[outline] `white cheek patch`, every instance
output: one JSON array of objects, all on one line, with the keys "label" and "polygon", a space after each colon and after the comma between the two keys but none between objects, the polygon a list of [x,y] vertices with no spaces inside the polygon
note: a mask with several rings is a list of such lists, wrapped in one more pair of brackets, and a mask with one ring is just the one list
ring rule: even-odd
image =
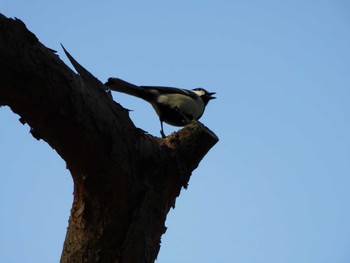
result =
[{"label": "white cheek patch", "polygon": [[205,95],[205,91],[201,90],[193,90],[193,92],[194,92],[199,96],[201,96]]}]

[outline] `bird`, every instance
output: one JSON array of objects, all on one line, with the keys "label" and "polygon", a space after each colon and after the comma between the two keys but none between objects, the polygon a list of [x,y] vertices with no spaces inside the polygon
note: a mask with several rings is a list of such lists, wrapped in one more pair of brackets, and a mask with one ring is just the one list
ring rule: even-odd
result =
[{"label": "bird", "polygon": [[202,88],[196,88],[192,90],[183,89],[171,87],[157,86],[138,86],[118,78],[111,78],[104,84],[110,90],[124,93],[143,99],[151,104],[159,117],[161,129],[160,132],[162,138],[166,138],[163,127],[163,122],[175,126],[184,126],[194,120],[199,120],[203,114],[206,107],[209,101],[216,98],[213,96],[216,92],[209,92]]}]

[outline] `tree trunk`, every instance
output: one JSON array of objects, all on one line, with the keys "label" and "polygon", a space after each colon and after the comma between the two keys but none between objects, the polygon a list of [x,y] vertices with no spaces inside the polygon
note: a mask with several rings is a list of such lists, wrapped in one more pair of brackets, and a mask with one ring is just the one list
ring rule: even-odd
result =
[{"label": "tree trunk", "polygon": [[135,127],[131,121],[126,110],[112,99],[105,86],[70,57],[73,64],[79,73],[78,75],[68,68],[53,51],[43,46],[19,19],[9,19],[0,14],[0,105],[7,105],[20,116],[20,122],[29,124],[33,137],[46,141],[65,161],[74,181],[74,199],[62,255],[60,262],[154,262],[159,251],[161,235],[166,231],[165,222],[166,216],[179,194],[182,187],[186,187],[192,172],[198,165],[201,160],[218,139],[212,132],[198,122],[194,122],[164,139],[154,137]]}]

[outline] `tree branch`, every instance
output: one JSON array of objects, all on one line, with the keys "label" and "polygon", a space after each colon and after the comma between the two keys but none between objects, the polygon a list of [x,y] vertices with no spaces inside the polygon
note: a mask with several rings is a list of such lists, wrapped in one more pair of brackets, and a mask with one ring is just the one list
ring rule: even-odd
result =
[{"label": "tree branch", "polygon": [[128,115],[128,111],[113,100],[101,82],[83,68],[79,72],[80,76],[71,71],[58,57],[53,51],[43,46],[19,19],[9,19],[0,14],[0,105],[7,105],[16,113],[21,116],[21,122],[30,125],[32,134],[35,138],[45,140],[65,160],[74,180],[74,200],[61,259],[61,262],[154,262],[160,247],[160,238],[166,229],[164,224],[168,211],[173,207],[182,187],[186,187],[192,172],[210,149],[219,140],[214,134],[199,122],[194,122],[165,139],[156,138],[135,127]]}]

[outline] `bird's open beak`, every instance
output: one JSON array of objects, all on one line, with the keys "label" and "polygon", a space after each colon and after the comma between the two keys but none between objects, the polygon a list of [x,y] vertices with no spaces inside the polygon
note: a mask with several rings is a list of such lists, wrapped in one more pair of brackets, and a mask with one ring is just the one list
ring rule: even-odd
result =
[{"label": "bird's open beak", "polygon": [[209,94],[209,98],[212,99],[216,99],[216,97],[212,95],[215,95],[217,93],[215,92],[210,92]]}]

